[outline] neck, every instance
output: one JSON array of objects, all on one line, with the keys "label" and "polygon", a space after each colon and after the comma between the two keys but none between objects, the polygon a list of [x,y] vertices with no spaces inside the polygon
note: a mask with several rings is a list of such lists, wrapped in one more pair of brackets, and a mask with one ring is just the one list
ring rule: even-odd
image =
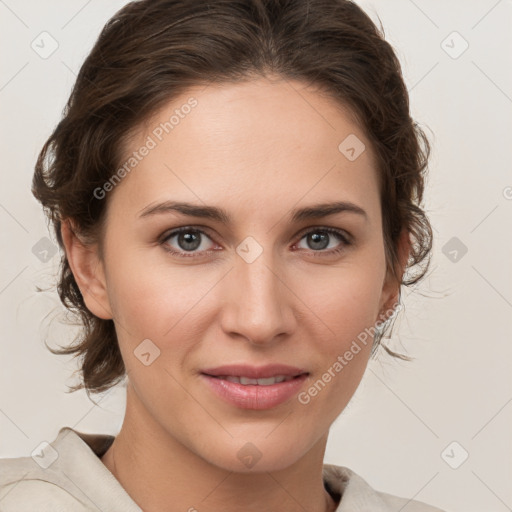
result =
[{"label": "neck", "polygon": [[120,433],[101,459],[131,497],[146,512],[175,512],[182,511],[197,512],[206,509],[210,512],[258,511],[293,512],[306,510],[314,512],[333,512],[338,506],[324,487],[322,475],[323,459],[327,438],[327,434],[318,441],[305,455],[290,467],[274,471],[240,473],[226,470],[211,463],[190,450],[166,431],[147,414],[142,414],[138,401],[132,388],[128,385],[126,414]]}]

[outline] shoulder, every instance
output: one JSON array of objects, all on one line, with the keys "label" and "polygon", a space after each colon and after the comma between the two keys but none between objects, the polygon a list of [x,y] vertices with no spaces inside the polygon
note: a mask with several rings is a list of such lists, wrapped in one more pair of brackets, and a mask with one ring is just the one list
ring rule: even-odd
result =
[{"label": "shoulder", "polygon": [[400,511],[415,512],[446,512],[431,505],[418,501],[396,496],[381,492],[376,492],[389,509],[391,511],[396,512]]},{"label": "shoulder", "polygon": [[350,469],[346,467],[329,464],[324,464],[323,471],[324,481],[334,495],[337,496],[340,502],[336,512],[360,512],[368,510],[372,510],[372,512],[444,512],[443,510],[419,501],[393,495],[375,490],[360,476]]},{"label": "shoulder", "polygon": [[0,459],[0,511],[5,512],[32,512],[36,510],[40,512],[82,512],[88,509],[69,492],[65,488],[61,481],[63,477],[49,468],[43,470],[30,456],[10,459]]},{"label": "shoulder", "polygon": [[5,512],[61,512],[84,512],[98,509],[98,503],[106,504],[104,510],[109,509],[112,502],[125,499],[126,510],[136,510],[114,477],[104,466],[98,457],[112,440],[113,436],[86,434],[77,432],[67,426],[59,430],[57,437],[51,443],[42,442],[30,456],[24,457],[0,459],[0,511]]}]

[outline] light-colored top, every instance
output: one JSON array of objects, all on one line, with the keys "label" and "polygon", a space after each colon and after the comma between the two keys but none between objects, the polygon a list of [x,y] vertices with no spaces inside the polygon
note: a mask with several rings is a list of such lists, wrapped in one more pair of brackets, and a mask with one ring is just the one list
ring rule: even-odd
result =
[{"label": "light-colored top", "polygon": [[[51,443],[42,444],[30,457],[0,459],[0,512],[99,512],[142,512],[141,508],[137,505],[100,459],[114,440],[114,436],[102,434],[89,434],[78,432],[68,427],[63,427],[59,432],[55,440]],[[375,491],[366,481],[346,467],[324,464],[323,475],[325,488],[339,504],[336,512],[444,512],[439,509],[414,500],[410,500]]]}]

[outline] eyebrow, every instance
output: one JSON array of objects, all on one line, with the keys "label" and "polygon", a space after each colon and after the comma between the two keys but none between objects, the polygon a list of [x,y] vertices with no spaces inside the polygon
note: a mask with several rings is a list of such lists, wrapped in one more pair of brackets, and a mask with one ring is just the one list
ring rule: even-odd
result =
[{"label": "eyebrow", "polygon": [[[172,212],[177,212],[184,215],[208,219],[220,222],[224,224],[231,224],[232,220],[229,214],[224,209],[217,207],[169,200],[159,203],[149,205],[141,210],[139,217],[143,218],[159,214],[164,214]],[[365,210],[359,206],[349,201],[340,201],[329,203],[322,203],[292,210],[290,215],[292,223],[307,220],[317,219],[343,212],[353,213],[361,216],[367,221],[368,216]]]}]

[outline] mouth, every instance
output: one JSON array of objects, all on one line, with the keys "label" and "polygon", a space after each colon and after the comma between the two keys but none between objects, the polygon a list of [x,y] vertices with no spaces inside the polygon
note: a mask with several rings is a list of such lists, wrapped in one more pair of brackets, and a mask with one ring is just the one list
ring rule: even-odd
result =
[{"label": "mouth", "polygon": [[201,374],[210,391],[219,398],[237,408],[259,410],[270,409],[289,401],[293,396],[297,394],[304,385],[310,373],[300,368],[283,365],[269,365],[262,367],[256,367],[245,365],[233,365],[203,370]]}]

